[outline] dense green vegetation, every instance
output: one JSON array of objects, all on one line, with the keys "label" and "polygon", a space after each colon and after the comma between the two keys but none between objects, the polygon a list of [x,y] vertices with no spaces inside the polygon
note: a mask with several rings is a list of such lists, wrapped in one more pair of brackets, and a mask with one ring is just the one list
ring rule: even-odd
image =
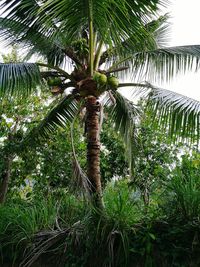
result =
[{"label": "dense green vegetation", "polygon": [[[200,46],[165,47],[165,39],[168,28],[167,15],[160,16],[160,7],[167,1],[97,0],[2,0],[0,4],[0,37],[9,41],[13,46],[11,54],[1,56],[4,63],[0,63],[0,260],[0,266],[7,267],[91,267],[95,266],[122,267],[191,267],[200,265],[199,249],[200,241],[200,182],[199,178],[200,164],[199,148],[200,126],[199,122],[200,102],[154,86],[149,82],[169,80],[178,73],[199,68]],[[123,96],[120,87],[131,87],[135,96],[144,96],[136,103]],[[24,50],[25,57],[19,56],[17,49],[19,44]],[[36,63],[27,62],[34,54]]]},{"label": "dense green vegetation", "polygon": [[[150,110],[146,109],[138,126],[138,139],[141,144],[138,148],[134,171],[131,176],[125,154],[125,148],[122,141],[106,119],[101,135],[101,139],[103,144],[101,154],[105,209],[100,215],[85,196],[81,181],[77,182],[73,177],[73,163],[70,157],[71,143],[69,134],[70,129],[58,129],[52,138],[33,146],[31,150],[25,151],[16,151],[17,155],[12,163],[11,179],[6,203],[0,207],[0,238],[1,264],[28,266],[70,266],[164,266],[199,266],[199,249],[200,227],[199,215],[200,207],[200,182],[199,178],[200,164],[199,152],[196,147],[188,146],[182,142],[172,145],[168,137],[152,123]],[[76,154],[83,169],[85,165],[85,143],[80,139],[83,129],[77,125],[74,138]],[[8,145],[6,139],[1,145],[1,149]],[[139,104],[141,111],[144,106],[144,101]],[[43,101],[39,101],[38,106],[44,106]],[[9,127],[3,123],[1,127]],[[6,131],[1,131],[3,137]]]},{"label": "dense green vegetation", "polygon": [[21,266],[26,266],[40,256],[40,261],[49,261],[49,266],[95,266],[149,266],[199,266],[199,246],[200,224],[199,220],[200,198],[200,183],[194,174],[200,170],[188,160],[182,164],[174,170],[171,181],[162,187],[162,195],[160,189],[151,196],[151,201],[147,209],[137,191],[133,190],[127,181],[109,182],[104,192],[105,207],[104,214],[99,217],[93,211],[92,207],[80,196],[75,196],[63,190],[48,195],[48,199],[38,195],[34,199],[24,200],[15,198],[0,208],[0,234],[2,261],[7,262],[23,262]]}]

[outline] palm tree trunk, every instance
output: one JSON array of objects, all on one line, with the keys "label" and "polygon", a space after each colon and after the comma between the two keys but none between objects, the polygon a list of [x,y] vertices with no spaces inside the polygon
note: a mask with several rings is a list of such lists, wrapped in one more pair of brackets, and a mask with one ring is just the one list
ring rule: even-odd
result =
[{"label": "palm tree trunk", "polygon": [[93,204],[98,208],[101,209],[103,208],[102,191],[101,185],[100,164],[100,149],[99,126],[99,117],[100,105],[96,98],[97,97],[89,96],[87,100],[86,108],[87,112],[86,122],[86,126],[87,154],[87,175],[89,180],[90,186],[90,192],[92,199]]}]

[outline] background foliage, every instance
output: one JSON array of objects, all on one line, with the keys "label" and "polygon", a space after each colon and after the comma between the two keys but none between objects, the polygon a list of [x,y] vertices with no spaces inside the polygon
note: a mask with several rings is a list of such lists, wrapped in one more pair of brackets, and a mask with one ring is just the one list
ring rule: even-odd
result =
[{"label": "background foliage", "polygon": [[[68,126],[64,129],[59,128],[48,140],[29,141],[29,148],[25,150],[22,144],[23,137],[45,116],[51,104],[49,90],[32,94],[29,100],[1,99],[0,116],[0,179],[5,167],[4,162],[5,155],[13,155],[8,196],[5,205],[0,205],[0,243],[1,265],[6,264],[18,267],[20,262],[22,267],[42,265],[44,261],[50,266],[111,266],[116,267],[125,266],[152,267],[156,266],[171,267],[177,267],[200,266],[199,252],[200,226],[199,214],[200,210],[200,154],[197,146],[189,146],[182,142],[172,145],[167,135],[160,129],[152,119],[151,109],[143,109],[146,103],[142,101],[137,105],[142,115],[136,124],[138,141],[133,171],[129,169],[126,157],[124,144],[119,135],[111,126],[110,120],[106,119],[101,133],[102,146],[101,151],[101,167],[105,208],[103,214],[98,215],[85,198],[80,187],[80,182],[74,175],[72,148],[70,130]],[[83,134],[84,130],[79,123],[75,123],[73,136],[76,154],[82,168],[84,171],[86,163],[85,147]],[[11,56],[4,56],[5,61],[16,60],[18,56],[14,48]],[[53,100],[58,101],[59,97]],[[12,140],[8,137],[12,135]]]}]

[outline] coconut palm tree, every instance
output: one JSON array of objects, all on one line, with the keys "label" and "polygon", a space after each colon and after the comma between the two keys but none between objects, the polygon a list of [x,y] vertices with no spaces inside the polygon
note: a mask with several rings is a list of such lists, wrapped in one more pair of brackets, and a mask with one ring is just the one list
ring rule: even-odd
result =
[{"label": "coconut palm tree", "polygon": [[[138,111],[134,104],[119,93],[118,88],[125,87],[139,88],[141,92],[151,89],[151,102],[155,112],[159,112],[159,119],[173,123],[169,130],[173,133],[199,135],[199,102],[193,100],[166,90],[159,89],[146,82],[139,82],[139,80],[158,81],[169,80],[179,73],[199,67],[200,51],[200,46],[165,47],[166,16],[158,16],[159,9],[166,1],[153,0],[149,1],[143,0],[138,1],[124,0],[40,0],[3,0],[1,4],[2,16],[0,20],[0,36],[10,44],[17,43],[21,45],[28,51],[27,59],[36,54],[42,56],[44,63],[34,63],[0,64],[0,97],[26,97],[35,91],[42,82],[46,82],[54,95],[61,95],[60,99],[53,101],[57,104],[50,111],[35,131],[31,131],[31,136],[46,136],[59,126],[63,126],[68,122],[72,124],[81,111],[85,108],[85,127],[87,147],[87,178],[89,182],[90,194],[96,206],[102,207],[102,194],[100,172],[100,141],[99,136],[101,120],[102,106],[100,101],[105,94],[108,100],[103,103],[109,106],[113,104],[110,114],[115,127],[123,136],[131,159],[131,154],[134,149],[134,135],[135,121]],[[119,83],[120,78],[127,79],[132,82]],[[63,94],[66,89],[70,89],[70,95]]]}]

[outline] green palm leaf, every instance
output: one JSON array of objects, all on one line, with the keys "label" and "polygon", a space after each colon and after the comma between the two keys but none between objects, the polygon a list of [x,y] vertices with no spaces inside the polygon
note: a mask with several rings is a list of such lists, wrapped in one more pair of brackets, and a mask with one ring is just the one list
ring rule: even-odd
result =
[{"label": "green palm leaf", "polygon": [[165,16],[161,16],[156,20],[154,20],[147,24],[147,31],[151,30],[152,33],[158,48],[163,48],[167,46],[169,41],[170,24],[168,23],[169,15],[167,14],[163,15]]},{"label": "green palm leaf", "polygon": [[200,137],[200,102],[191,98],[182,95],[171,91],[170,90],[162,89],[154,87],[151,92],[149,105],[153,111],[154,115],[154,120],[156,120],[159,126],[166,130],[164,131],[168,132],[174,140],[188,138],[193,141],[197,142]]},{"label": "green palm leaf", "polygon": [[61,99],[59,103],[57,103],[56,106],[54,102],[53,105],[55,105],[45,117],[40,123],[37,127],[36,127],[29,133],[25,139],[25,141],[36,140],[41,137],[46,138],[59,127],[65,128],[67,123],[69,123],[73,122],[74,118],[77,114],[79,107],[78,103],[74,98],[74,96],[70,95],[68,95]]},{"label": "green palm leaf", "polygon": [[195,70],[199,69],[200,65],[200,45],[187,45],[189,46],[184,46],[163,48],[152,51],[142,52],[136,53],[133,57],[126,60],[125,59],[123,63],[129,64],[133,79],[134,78],[139,77],[143,77],[147,80],[160,82],[167,81],[173,78],[179,73],[184,73],[189,70]]},{"label": "green palm leaf", "polygon": [[26,96],[33,92],[35,89],[36,91],[37,86],[41,84],[41,78],[39,70],[37,64],[29,63],[14,63],[6,64],[0,63],[0,95],[3,96],[8,96],[12,95],[19,96]]},{"label": "green palm leaf", "polygon": [[101,56],[100,63],[100,65],[106,62],[109,67],[116,63],[117,62],[131,56],[137,52],[144,51],[154,50],[163,47],[166,43],[168,38],[167,38],[169,31],[169,24],[167,23],[168,15],[166,14],[165,16],[161,16],[157,19],[150,22],[144,25],[146,31],[146,35],[144,39],[140,40],[140,42],[135,42],[134,40],[134,36],[130,36],[129,38],[122,42],[119,42],[115,47],[107,49]]},{"label": "green palm leaf", "polygon": [[[138,110],[137,106],[133,104],[133,103],[123,96],[117,92],[115,92],[114,95],[115,101],[116,101],[114,105],[109,108],[109,112],[115,128],[121,135],[125,143],[126,148],[127,152],[127,158],[129,162],[131,171],[133,171],[134,163],[134,158],[135,152],[137,149],[138,144],[137,143],[137,136],[136,125],[140,115],[140,111]],[[108,105],[110,104],[108,101]]]},{"label": "green palm leaf", "polygon": [[150,108],[152,115],[152,121],[156,122],[158,127],[162,129],[168,134],[169,134],[174,141],[181,140],[198,142],[198,140],[200,137],[200,102],[191,98],[185,96],[172,91],[156,87],[147,82],[145,83],[125,83],[119,84],[119,87],[125,88],[128,87],[132,88],[134,97],[147,99],[147,108]]},{"label": "green palm leaf", "polygon": [[[4,38],[8,44],[19,43],[23,45],[24,47],[29,49],[29,56],[35,53],[37,53],[43,56],[47,59],[48,63],[51,64],[60,65],[63,61],[65,55],[64,50],[65,50],[65,46],[63,42],[64,38],[61,34],[55,38],[48,38],[47,32],[42,33],[41,31],[44,25],[30,24],[27,25],[24,19],[20,19],[17,17],[12,16],[11,18],[0,18],[0,37]],[[57,29],[52,22],[51,32],[55,32]],[[37,17],[36,15],[35,17],[31,14],[33,22]],[[49,33],[49,28],[48,31]]]},{"label": "green palm leaf", "polygon": [[[1,10],[3,10],[4,17],[17,22],[22,23],[23,27],[20,27],[23,34],[23,30],[28,27],[32,27],[39,32],[46,34],[44,35],[51,34],[56,31],[57,28],[54,23],[49,16],[48,13],[41,12],[39,13],[41,2],[40,2],[36,0],[14,0],[12,1],[8,0],[4,0],[0,5]],[[43,22],[39,19],[40,17],[41,16],[45,17],[46,22],[48,19],[48,27],[47,29],[47,24],[43,24]],[[12,25],[16,28],[20,25]]]},{"label": "green palm leaf", "polygon": [[64,32],[71,41],[78,37],[83,29],[88,29],[89,11],[92,16],[95,32],[98,32],[98,35],[105,43],[110,45],[114,43],[116,44],[126,39],[130,34],[134,37],[134,41],[138,41],[144,38],[145,34],[144,21],[148,21],[157,10],[157,1],[150,1],[148,2],[144,0],[137,2],[129,0],[104,1],[96,0],[55,0],[50,0],[48,1],[43,1],[40,11],[41,11],[42,15],[40,13],[38,20],[44,22],[44,20],[47,26],[50,20],[46,20],[46,13],[48,13],[51,18],[60,24],[60,31]]}]

